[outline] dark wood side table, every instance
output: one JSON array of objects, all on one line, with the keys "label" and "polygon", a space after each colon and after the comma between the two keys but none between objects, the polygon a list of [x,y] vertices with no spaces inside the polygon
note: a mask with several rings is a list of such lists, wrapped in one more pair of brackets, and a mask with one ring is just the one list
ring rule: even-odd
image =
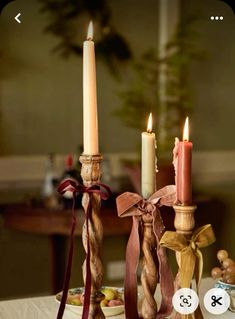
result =
[{"label": "dark wood side table", "polygon": [[[24,205],[6,205],[3,214],[5,226],[11,229],[26,232],[32,234],[36,234],[49,236],[51,244],[52,264],[52,294],[56,293],[62,289],[65,261],[60,257],[66,255],[65,250],[64,238],[70,234],[71,222],[71,210],[58,210],[42,208],[34,208]],[[115,207],[102,207],[101,219],[103,224],[104,236],[115,236],[122,235],[126,236],[130,234],[132,222],[132,218],[118,218]],[[76,210],[77,218],[77,224],[75,232],[76,236],[82,236],[82,228],[84,221],[84,214],[82,210]],[[61,251],[65,252],[62,255]]]}]

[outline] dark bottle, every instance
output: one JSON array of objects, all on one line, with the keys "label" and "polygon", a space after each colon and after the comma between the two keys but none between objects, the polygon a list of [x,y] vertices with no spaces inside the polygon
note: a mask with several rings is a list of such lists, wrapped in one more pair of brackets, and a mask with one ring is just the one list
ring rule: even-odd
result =
[{"label": "dark bottle", "polygon": [[[81,183],[81,179],[80,175],[78,171],[74,166],[74,163],[73,158],[71,154],[68,154],[65,160],[65,169],[62,175],[61,180],[62,181],[68,178],[74,179],[75,180],[80,183]],[[73,200],[73,196],[71,192],[67,192],[63,195],[62,200],[64,209],[70,209],[72,208]],[[81,206],[81,199],[82,195],[80,194],[77,194],[75,206],[76,208]]]},{"label": "dark bottle", "polygon": [[77,179],[78,177],[78,173],[76,169],[74,168],[73,159],[72,155],[70,154],[68,154],[65,160],[65,169],[62,177],[65,178],[72,178]]},{"label": "dark bottle", "polygon": [[59,204],[58,200],[58,196],[56,190],[56,185],[58,181],[58,179],[55,173],[54,166],[54,154],[50,153],[48,156],[46,164],[45,175],[43,184],[42,189],[42,197],[44,206],[48,208],[58,208]]}]

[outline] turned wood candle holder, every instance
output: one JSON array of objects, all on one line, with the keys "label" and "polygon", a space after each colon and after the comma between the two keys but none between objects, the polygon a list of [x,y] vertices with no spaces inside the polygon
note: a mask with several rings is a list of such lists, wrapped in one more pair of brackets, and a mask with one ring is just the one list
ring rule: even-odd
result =
[{"label": "turned wood candle holder", "polygon": [[143,256],[143,266],[141,274],[141,283],[143,290],[143,300],[141,310],[142,317],[145,319],[155,319],[157,314],[157,305],[154,296],[157,285],[158,279],[158,270],[156,266],[157,255],[156,254],[157,245],[154,233],[152,224],[153,220],[153,216],[147,213],[142,216],[143,234],[142,248]]},{"label": "turned wood candle holder", "polygon": [[[196,205],[189,206],[179,205],[174,205],[173,207],[175,212],[175,216],[174,225],[177,233],[183,234],[186,238],[190,238],[193,232],[195,226],[195,222],[194,213],[196,209]],[[178,271],[175,282],[175,290],[177,290],[181,288],[180,281],[180,272]],[[180,267],[181,261],[179,252],[176,252],[176,258],[178,266]],[[183,319],[189,319],[188,315],[178,315]]]},{"label": "turned wood candle holder", "polygon": [[196,207],[195,205],[189,206],[179,205],[175,205],[173,206],[175,213],[175,217],[174,224],[176,231],[177,232],[182,234],[186,236],[186,237],[190,237],[192,234],[195,224],[194,213],[196,209]]},{"label": "turned wood candle holder", "polygon": [[[91,282],[91,292],[89,314],[89,319],[106,319],[102,311],[100,306],[100,302],[104,296],[100,294],[100,290],[102,285],[103,277],[103,270],[101,258],[101,249],[103,237],[103,227],[100,218],[100,195],[92,193],[93,194],[83,193],[82,204],[86,212],[87,205],[90,199],[91,211],[91,217],[88,223],[89,234],[90,256]],[[99,182],[101,177],[101,167],[102,155],[86,155],[84,154],[80,156],[80,161],[82,165],[81,174],[83,181],[84,186],[88,187]],[[82,238],[85,251],[87,252],[88,243],[87,238],[87,226],[85,221],[83,228]],[[86,261],[84,261],[83,268],[83,274],[84,284],[86,281]]]}]

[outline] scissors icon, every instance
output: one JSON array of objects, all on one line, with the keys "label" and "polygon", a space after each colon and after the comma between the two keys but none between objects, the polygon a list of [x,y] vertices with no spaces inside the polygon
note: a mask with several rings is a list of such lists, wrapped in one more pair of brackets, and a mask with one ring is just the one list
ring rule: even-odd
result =
[{"label": "scissors icon", "polygon": [[213,301],[211,304],[212,307],[216,307],[217,303],[219,305],[224,305],[219,301],[223,298],[222,297],[218,297],[218,298],[214,295],[212,295],[211,298]]}]

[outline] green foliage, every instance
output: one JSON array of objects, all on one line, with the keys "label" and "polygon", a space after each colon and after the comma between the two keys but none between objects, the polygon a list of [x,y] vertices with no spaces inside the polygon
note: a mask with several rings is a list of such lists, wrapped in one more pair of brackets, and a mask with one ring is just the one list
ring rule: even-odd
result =
[{"label": "green foliage", "polygon": [[[160,148],[167,151],[172,145],[174,138],[179,131],[185,117],[191,113],[192,107],[192,95],[189,84],[189,69],[193,60],[202,58],[204,54],[195,44],[198,35],[195,29],[195,24],[198,18],[193,16],[183,19],[177,27],[173,36],[166,46],[166,55],[161,60],[153,50],[144,53],[139,61],[132,62],[131,67],[133,75],[133,79],[129,84],[120,94],[122,103],[115,113],[123,122],[126,126],[141,130],[146,130],[146,119],[150,111],[153,112],[155,128],[159,129],[163,125],[166,132],[166,136],[164,140],[158,140]],[[166,101],[161,99],[159,87],[159,77],[163,67],[167,75],[166,87]],[[164,123],[160,123],[161,119],[164,119]]]},{"label": "green foliage", "polygon": [[128,88],[121,92],[120,95],[122,102],[121,106],[114,112],[124,123],[127,126],[141,130],[146,129],[146,121],[143,120],[147,117],[149,112],[156,108],[156,99],[158,95],[158,69],[159,71],[158,63],[159,63],[155,56],[153,51],[149,51],[144,54],[140,60],[136,62],[132,62],[131,66],[134,73],[133,80],[130,84]]},{"label": "green foliage", "polygon": [[79,29],[79,24],[78,22],[85,18],[88,26],[89,20],[93,20],[96,28],[95,32],[96,46],[96,52],[97,56],[102,58],[109,68],[112,73],[116,75],[118,74],[118,69],[117,65],[130,59],[132,55],[129,47],[123,36],[112,26],[111,19],[111,11],[107,4],[107,0],[39,0],[42,5],[41,12],[49,14],[50,22],[45,29],[45,31],[53,34],[59,39],[59,43],[54,49],[54,51],[59,53],[62,57],[66,58],[72,55],[82,55],[82,49],[81,40],[77,40],[79,35],[83,40],[85,38],[84,29]]}]

